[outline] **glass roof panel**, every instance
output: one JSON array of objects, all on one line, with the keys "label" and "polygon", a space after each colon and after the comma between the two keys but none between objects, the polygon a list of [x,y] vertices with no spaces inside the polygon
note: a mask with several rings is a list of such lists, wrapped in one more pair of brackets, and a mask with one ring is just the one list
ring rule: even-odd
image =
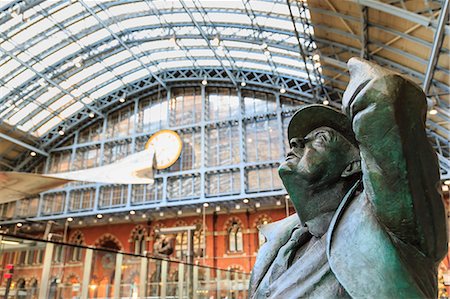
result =
[{"label": "glass roof panel", "polygon": [[[292,76],[304,77],[304,64],[299,63],[300,57],[296,45],[288,10],[285,3],[268,1],[206,1],[187,1],[183,2],[192,15],[187,14],[180,1],[152,1],[122,0],[103,1],[44,1],[25,11],[26,21],[22,22],[16,17],[4,23],[0,30],[11,38],[1,43],[1,48],[14,54],[22,60],[32,66],[33,70],[21,65],[17,60],[1,57],[0,76],[3,81],[0,97],[0,104],[11,100],[10,106],[1,110],[1,117],[11,124],[22,123],[21,129],[36,130],[37,135],[45,134],[48,130],[84,107],[80,100],[89,105],[91,101],[106,95],[126,84],[151,76],[148,70],[157,74],[167,69],[212,67],[243,68],[282,73]],[[261,47],[262,41],[267,41],[272,58],[268,58]],[[101,24],[83,5],[90,7],[105,24]],[[11,92],[23,85],[20,96],[11,97]],[[248,8],[252,9],[256,16],[253,20],[248,14]],[[64,93],[57,88],[44,89],[57,83]],[[220,37],[220,46],[213,41],[215,37]],[[202,27],[197,29],[190,16]],[[298,10],[293,6],[294,15],[298,15]],[[118,36],[112,36],[106,27]],[[210,48],[210,42],[217,55]],[[24,100],[31,103],[20,104]],[[51,118],[54,112],[59,115]]]}]

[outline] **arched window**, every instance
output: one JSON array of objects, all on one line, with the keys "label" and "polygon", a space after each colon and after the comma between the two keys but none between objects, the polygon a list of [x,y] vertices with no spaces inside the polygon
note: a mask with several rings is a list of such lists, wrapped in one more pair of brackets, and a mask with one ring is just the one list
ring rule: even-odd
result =
[{"label": "arched window", "polygon": [[228,239],[229,251],[232,252],[242,252],[243,250],[243,240],[242,229],[238,223],[234,221],[235,222],[232,222],[231,226],[228,231]]},{"label": "arched window", "polygon": [[142,255],[145,253],[146,249],[146,240],[145,235],[146,237],[146,232],[145,228],[140,225],[133,229],[131,237],[131,251],[135,254]]},{"label": "arched window", "polygon": [[175,247],[176,253],[176,257],[181,260],[185,259],[184,258],[187,254],[187,247],[188,243],[187,236],[187,232],[185,231],[181,232],[178,232],[176,236],[176,243]]},{"label": "arched window", "polygon": [[[81,261],[82,257],[82,248],[74,246],[75,247],[72,247],[71,253],[69,257],[70,259],[70,261]],[[82,245],[84,242],[84,237],[82,233],[78,231],[74,233],[74,234],[71,238],[70,243],[76,245]]]}]

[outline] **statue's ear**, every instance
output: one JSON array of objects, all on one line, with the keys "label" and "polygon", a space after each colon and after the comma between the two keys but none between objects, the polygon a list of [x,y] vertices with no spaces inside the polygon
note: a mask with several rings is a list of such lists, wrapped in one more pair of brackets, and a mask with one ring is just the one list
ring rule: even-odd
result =
[{"label": "statue's ear", "polygon": [[359,172],[361,172],[361,162],[360,160],[356,160],[349,163],[343,172],[342,171],[341,177],[348,177]]}]

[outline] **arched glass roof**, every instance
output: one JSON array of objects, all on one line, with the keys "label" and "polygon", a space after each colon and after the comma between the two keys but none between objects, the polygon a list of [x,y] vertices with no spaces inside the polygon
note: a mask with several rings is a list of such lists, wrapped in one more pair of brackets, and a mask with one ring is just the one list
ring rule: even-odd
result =
[{"label": "arched glass roof", "polygon": [[[78,111],[86,107],[99,114],[91,104],[98,99],[123,86],[149,76],[154,77],[164,88],[165,82],[157,75],[168,69],[191,68],[201,69],[213,67],[231,70],[250,69],[307,79],[308,75],[301,57],[289,9],[285,1],[116,1],[34,1],[29,2],[12,1],[2,15],[0,74],[0,102],[5,104],[0,108],[0,116],[5,122],[37,137],[44,135],[51,129]],[[300,35],[313,34],[313,27],[306,27],[297,20],[310,18],[306,9],[301,16],[297,6],[291,6],[291,13],[297,21],[296,28]],[[317,62],[311,61],[306,63],[309,72],[320,66]],[[230,78],[236,85],[241,78],[233,78],[230,71]],[[301,44],[306,41],[300,36]],[[310,78],[313,82],[318,78]]]}]

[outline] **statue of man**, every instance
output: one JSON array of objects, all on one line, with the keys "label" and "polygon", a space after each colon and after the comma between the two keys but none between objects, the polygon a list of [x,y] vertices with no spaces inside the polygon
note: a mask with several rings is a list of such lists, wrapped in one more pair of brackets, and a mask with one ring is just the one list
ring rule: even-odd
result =
[{"label": "statue of man", "polygon": [[261,230],[268,240],[259,251],[250,282],[249,298],[437,298],[437,266],[447,252],[447,243],[444,208],[439,191],[439,171],[436,156],[425,134],[426,101],[422,90],[414,83],[364,60],[353,58],[348,61],[351,80],[344,95],[343,104],[344,114],[322,105],[303,106],[292,118],[287,131],[291,148],[284,163],[279,166],[279,173],[298,214],[265,226]]}]

